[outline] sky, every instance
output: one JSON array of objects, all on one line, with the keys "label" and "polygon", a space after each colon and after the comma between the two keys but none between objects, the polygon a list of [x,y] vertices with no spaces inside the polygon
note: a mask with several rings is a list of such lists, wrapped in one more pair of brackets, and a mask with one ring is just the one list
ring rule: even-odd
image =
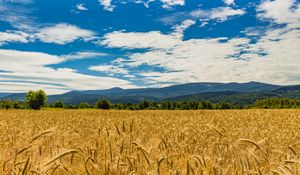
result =
[{"label": "sky", "polygon": [[251,1],[239,0],[0,0],[0,92],[25,92],[32,89],[43,89],[49,94],[58,94],[67,92],[71,90],[87,90],[106,89],[114,87],[128,88],[151,87],[161,87],[178,84],[197,82],[244,82],[255,81],[283,85],[291,85],[300,84],[300,0],[255,0]]}]

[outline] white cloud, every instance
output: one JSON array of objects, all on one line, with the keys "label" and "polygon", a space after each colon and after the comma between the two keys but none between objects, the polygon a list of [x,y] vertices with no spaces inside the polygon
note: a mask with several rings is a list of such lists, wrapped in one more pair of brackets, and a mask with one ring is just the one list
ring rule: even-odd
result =
[{"label": "white cloud", "polygon": [[[155,1],[156,0],[146,0],[148,1],[140,0],[135,0],[134,3],[141,4],[142,4],[147,8],[149,8],[149,4]],[[125,1],[124,3],[126,4]]]},{"label": "white cloud", "polygon": [[99,42],[100,45],[105,45],[109,47],[126,48],[126,49],[147,48],[158,49],[163,48],[168,49],[166,48],[174,47],[181,42],[180,41],[180,40],[183,35],[184,30],[191,26],[195,24],[195,22],[191,20],[186,20],[180,25],[174,27],[175,31],[170,34],[172,37],[168,36],[170,35],[165,35],[158,31],[154,31],[141,33],[127,32],[117,31],[110,33],[106,34],[103,41]]},{"label": "white cloud", "polygon": [[9,42],[13,42],[28,43],[30,38],[29,37],[31,36],[26,33],[19,31],[6,31],[4,32],[0,32],[0,45],[1,45],[5,44]]},{"label": "white cloud", "polygon": [[37,34],[35,34],[35,37],[44,42],[50,43],[61,44],[61,45],[72,42],[76,40],[81,39],[85,41],[89,41],[93,39],[95,39],[96,33],[92,31],[88,30],[82,29],[76,26],[64,23],[60,23],[53,26],[41,28]]},{"label": "white cloud", "polygon": [[201,27],[201,28],[206,26],[208,23],[209,22],[204,21],[202,22],[201,23],[199,27]]},{"label": "white cloud", "polygon": [[271,19],[276,23],[281,24],[300,23],[300,3],[295,0],[271,0],[273,1],[267,0],[265,0],[258,6],[257,11],[259,12],[258,17],[262,19],[267,19],[267,20]]},{"label": "white cloud", "polygon": [[102,6],[103,6],[104,10],[111,11],[111,13],[114,9],[115,7],[116,6],[112,5],[112,0],[98,0]]},{"label": "white cloud", "polygon": [[7,72],[13,71],[30,72],[34,71],[39,72],[40,70],[44,71],[49,69],[43,66],[54,64],[56,64],[62,62],[63,60],[57,56],[55,56],[38,52],[25,52],[13,50],[5,50],[1,49],[0,52],[0,70],[5,71],[9,71]]},{"label": "white cloud", "polygon": [[4,79],[0,78],[0,89],[1,92],[15,93],[26,92],[29,90],[35,90],[42,89],[46,91],[48,93],[46,94],[51,94],[64,93],[69,91],[70,90],[66,88],[61,86],[51,85],[43,84],[43,85],[36,83],[21,82],[5,81],[1,81],[2,80]]},{"label": "white cloud", "polygon": [[33,0],[1,0],[5,3],[14,3],[27,4],[33,3]]},{"label": "white cloud", "polygon": [[4,21],[12,26],[17,29],[29,31],[35,30],[33,29],[36,28],[31,26],[35,26],[34,19],[31,15],[31,9],[25,4],[29,4],[33,1],[27,0],[12,0],[6,1],[0,0],[0,21]]},{"label": "white cloud", "polygon": [[[120,79],[108,77],[101,77],[89,75],[82,74],[73,69],[65,68],[55,69],[48,66],[58,64],[66,59],[55,55],[51,55],[39,52],[29,52],[13,50],[8,50],[0,49],[0,84],[6,82],[11,82],[12,84],[25,83],[23,88],[11,86],[9,91],[15,91],[24,92],[36,87],[41,88],[48,89],[47,93],[62,93],[68,90],[100,89],[104,89],[114,87],[134,87],[130,82]],[[8,86],[0,86],[0,91],[4,92],[8,92]],[[36,84],[31,86],[30,84]],[[52,87],[50,92],[50,86]]]},{"label": "white cloud", "polygon": [[64,61],[78,60],[80,59],[93,58],[97,58],[107,56],[108,54],[100,52],[82,51],[84,52],[77,52],[67,55],[60,56],[64,59]]},{"label": "white cloud", "polygon": [[190,19],[191,20],[197,20],[201,21],[203,25],[201,25],[202,27],[206,25],[210,20],[213,20],[219,22],[223,22],[235,16],[241,16],[245,14],[247,12],[243,9],[236,9],[229,7],[218,7],[220,8],[204,9],[199,9],[188,12],[177,12],[173,14],[160,18],[159,21],[167,25],[172,25],[182,21]]},{"label": "white cloud", "polygon": [[163,6],[161,7],[166,8],[170,8],[174,6],[179,6],[177,5],[181,6],[185,5],[185,0],[160,0],[163,4]]},{"label": "white cloud", "polygon": [[[185,0],[130,0],[126,1],[124,0],[122,1],[116,1],[117,3],[122,4],[127,4],[128,2],[132,2],[138,4],[142,4],[147,8],[149,8],[149,4],[156,1],[160,1],[162,4],[162,8],[169,9],[175,6],[184,6],[185,4]],[[110,11],[112,12],[115,8],[117,6],[113,5],[113,0],[98,0],[102,6],[103,6],[104,10]]]},{"label": "white cloud", "polygon": [[235,4],[235,0],[223,0],[223,2],[227,5],[234,5]]},{"label": "white cloud", "polygon": [[123,58],[118,58],[113,60],[112,60],[110,64],[102,65],[90,66],[88,69],[92,71],[101,72],[106,74],[110,76],[119,75],[123,76],[121,77],[131,78],[135,76],[128,73],[130,72],[128,68],[125,68],[127,60]]},{"label": "white cloud", "polygon": [[97,66],[93,66],[89,67],[89,70],[101,72],[108,73],[106,74],[113,75],[118,74],[127,75],[129,73],[128,70],[125,69],[114,65],[101,65]]},{"label": "white cloud", "polygon": [[80,11],[87,11],[88,10],[85,6],[85,4],[81,3],[76,5],[76,9]]},{"label": "white cloud", "polygon": [[240,16],[245,14],[246,13],[244,10],[240,9],[234,9],[230,7],[221,7],[219,8],[215,8],[208,10],[201,10],[203,9],[196,10],[191,12],[191,16],[199,19],[203,21],[211,20],[226,21],[229,17],[236,16]]},{"label": "white cloud", "polygon": [[183,36],[184,31],[190,27],[191,26],[195,24],[196,22],[192,20],[186,20],[184,21],[183,21],[181,25],[176,25],[178,26],[172,27],[175,29],[173,33],[173,35],[177,37],[178,38],[182,38]]},{"label": "white cloud", "polygon": [[141,33],[137,32],[126,32],[122,31],[114,32],[105,35],[104,40],[100,44],[106,45],[113,48],[134,49],[148,49],[144,52],[137,52],[129,55],[129,60],[123,64],[138,72],[140,66],[149,66],[152,68],[160,68],[156,73],[153,69],[141,72],[137,75],[145,76],[141,80],[146,83],[173,83],[202,82],[208,81],[211,82],[231,82],[235,81],[239,82],[258,81],[279,84],[300,84],[300,58],[299,60],[300,51],[298,48],[300,44],[300,32],[295,30],[283,29],[276,29],[270,30],[254,44],[247,38],[223,38],[201,39],[193,39],[183,40],[181,36],[185,28],[181,26],[190,26],[183,23],[180,27],[174,28],[175,32],[168,34],[163,34],[157,31]]},{"label": "white cloud", "polygon": [[62,45],[73,42],[80,39],[86,42],[90,41],[97,38],[96,33],[90,30],[86,30],[70,24],[62,23],[60,23],[49,27],[37,28],[32,32],[27,32],[11,30],[3,32],[0,32],[0,45],[2,45],[11,42],[17,42],[24,43],[33,42],[37,39],[38,39],[43,42],[50,43],[58,44]]},{"label": "white cloud", "polygon": [[135,49],[138,48],[169,48],[175,46],[180,41],[176,38],[161,34],[159,31],[153,31],[149,32],[141,33],[128,32],[128,33],[120,31],[114,31],[116,32],[109,33],[104,36],[104,40],[99,43],[102,45],[107,45],[108,47],[115,48]]}]

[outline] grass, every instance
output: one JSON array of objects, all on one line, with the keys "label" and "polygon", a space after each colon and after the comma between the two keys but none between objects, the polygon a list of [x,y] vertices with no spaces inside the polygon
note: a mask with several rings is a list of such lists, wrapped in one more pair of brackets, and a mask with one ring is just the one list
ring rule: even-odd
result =
[{"label": "grass", "polygon": [[115,175],[140,174],[158,175],[175,174],[231,175],[256,174],[300,174],[299,156],[300,148],[300,110],[239,110],[217,111],[112,111],[90,110],[44,110],[40,111],[18,110],[2,110],[0,114],[0,174],[18,174],[22,175],[33,174],[61,175],[70,174],[78,175],[111,174]]}]

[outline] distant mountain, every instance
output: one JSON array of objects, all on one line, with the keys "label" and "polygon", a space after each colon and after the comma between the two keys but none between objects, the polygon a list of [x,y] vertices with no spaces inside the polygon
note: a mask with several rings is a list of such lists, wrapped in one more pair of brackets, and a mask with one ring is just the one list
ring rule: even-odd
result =
[{"label": "distant mountain", "polygon": [[0,98],[3,98],[8,96],[12,94],[13,93],[0,93]]},{"label": "distant mountain", "polygon": [[296,85],[292,86],[288,86],[279,88],[274,91],[274,92],[281,93],[298,93],[296,94],[300,93],[300,85]]},{"label": "distant mountain", "polygon": [[161,101],[188,101],[192,100],[197,101],[209,101],[215,103],[224,101],[236,104],[244,105],[251,104],[257,100],[262,99],[274,97],[276,97],[277,96],[270,92],[239,92],[225,91],[223,92],[210,92],[194,94],[182,96],[173,97],[164,99]]},{"label": "distant mountain", "polygon": [[197,101],[201,100],[213,102],[219,102],[223,101],[230,102],[234,104],[247,105],[251,104],[257,100],[259,100],[269,98],[283,98],[300,99],[300,86],[289,86],[285,87],[282,87],[271,91],[251,92],[234,92],[230,91],[218,92],[210,92],[194,94],[187,95],[168,98],[161,100],[164,101],[180,101],[193,100]]},{"label": "distant mountain", "polygon": [[[193,83],[177,85],[161,88],[149,88],[129,89],[115,88],[103,90],[72,91],[59,95],[52,95],[48,96],[48,102],[53,103],[58,100],[62,100],[66,104],[78,104],[82,102],[87,102],[91,104],[102,98],[108,99],[114,103],[137,103],[145,100],[158,102],[168,100],[174,100],[178,101],[187,100],[206,100],[214,102],[225,101],[242,104],[247,104],[256,100],[271,97],[297,97],[298,99],[300,86],[281,86],[256,82],[249,82],[247,83]],[[25,94],[14,94],[1,98],[3,99],[20,100],[24,100]]]},{"label": "distant mountain", "polygon": [[26,93],[17,93],[13,94],[10,94],[1,98],[0,99],[5,100],[10,99],[8,100],[19,101],[24,101],[25,99],[25,97]]},{"label": "distant mountain", "polygon": [[115,95],[120,96],[149,96],[160,99],[165,98],[184,95],[207,92],[232,91],[239,92],[252,92],[269,91],[274,90],[282,86],[280,86],[262,83],[254,82],[250,82],[248,83],[192,83],[177,85],[161,88],[150,88],[132,89],[128,89],[114,88],[106,90],[99,90],[77,91],[73,91],[83,94],[91,94],[115,96]]}]

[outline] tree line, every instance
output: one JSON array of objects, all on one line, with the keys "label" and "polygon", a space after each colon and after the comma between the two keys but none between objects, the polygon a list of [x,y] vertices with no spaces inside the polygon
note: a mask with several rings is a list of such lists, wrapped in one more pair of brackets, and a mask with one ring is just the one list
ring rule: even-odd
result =
[{"label": "tree line", "polygon": [[194,110],[205,109],[209,110],[228,109],[245,109],[254,108],[271,109],[294,108],[300,109],[300,99],[274,98],[270,98],[256,101],[253,105],[244,105],[234,104],[227,102],[212,103],[207,101],[166,101],[158,103],[154,102],[147,101],[143,101],[137,104],[127,103],[120,103],[112,104],[109,100],[105,99],[100,99],[94,104],[90,104],[86,102],[83,102],[77,105],[65,104],[61,101],[57,101],[53,104],[47,104],[47,97],[46,93],[42,89],[37,91],[30,91],[26,94],[25,101],[14,101],[8,100],[0,101],[0,109],[30,109],[39,110],[43,107],[52,108],[77,109],[90,109],[90,108],[107,110],[111,109],[120,110]]},{"label": "tree line", "polygon": [[0,101],[0,109],[30,109],[39,110],[43,107],[46,106],[47,98],[47,97],[46,93],[42,90],[38,90],[36,91],[30,91],[26,94],[25,99],[27,99],[23,102],[24,101],[16,101],[6,100]]},{"label": "tree line", "polygon": [[242,106],[238,105],[234,105],[230,103],[226,102],[217,103],[203,102],[192,101],[174,102],[163,102],[159,103],[147,101],[143,101],[139,103],[135,104],[129,103],[118,103],[114,104],[109,101],[110,100],[105,99],[101,99],[94,104],[90,104],[86,102],[81,103],[78,105],[65,105],[62,101],[58,101],[48,106],[50,108],[55,108],[76,109],[85,109],[92,108],[97,109],[101,109],[130,110],[187,110],[208,109],[242,109]]},{"label": "tree line", "polygon": [[256,101],[254,105],[254,107],[258,108],[269,109],[278,109],[295,108],[300,108],[300,100],[298,99],[279,98],[268,98],[270,99],[265,99]]}]

